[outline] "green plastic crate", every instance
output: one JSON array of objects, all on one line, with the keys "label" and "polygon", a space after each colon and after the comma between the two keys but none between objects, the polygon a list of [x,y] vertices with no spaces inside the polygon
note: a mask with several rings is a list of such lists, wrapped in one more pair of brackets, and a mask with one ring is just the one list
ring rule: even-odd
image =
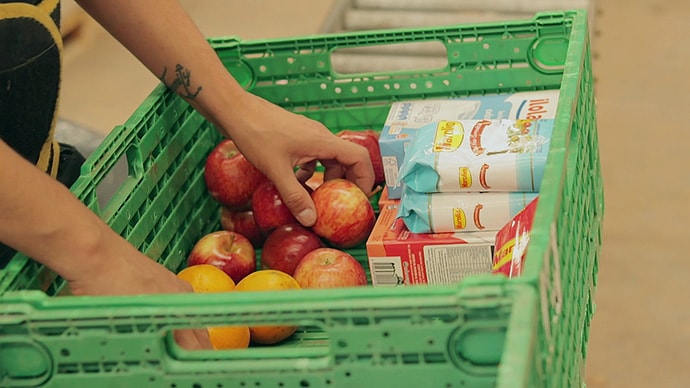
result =
[{"label": "green plastic crate", "polygon": [[[130,297],[55,297],[65,286],[51,271],[18,254],[0,274],[0,386],[72,387],[77,386],[245,387],[366,386],[503,387],[584,387],[584,362],[593,305],[603,212],[603,195],[596,128],[596,115],[586,13],[582,11],[538,13],[533,20],[426,28],[371,31],[255,41],[221,38],[209,40],[228,69],[248,90],[286,108],[323,122],[330,130],[381,128],[392,101],[529,90],[560,89],[560,101],[523,277],[508,280],[500,276],[473,276],[456,285],[288,291],[274,294],[248,293],[225,295],[165,295]],[[196,239],[218,227],[218,205],[207,195],[203,179],[204,159],[220,138],[216,130],[181,99],[159,85],[122,126],[116,127],[89,159],[71,191],[132,244],[173,270],[180,269]],[[445,47],[448,64],[437,69],[339,74],[331,67],[333,50],[421,42],[439,42]],[[299,332],[285,344],[239,351],[187,352],[175,346],[169,334],[172,329],[234,324],[299,324]],[[110,199],[104,195],[101,185],[125,159],[129,172]],[[365,264],[367,259],[363,246],[349,251]]]}]

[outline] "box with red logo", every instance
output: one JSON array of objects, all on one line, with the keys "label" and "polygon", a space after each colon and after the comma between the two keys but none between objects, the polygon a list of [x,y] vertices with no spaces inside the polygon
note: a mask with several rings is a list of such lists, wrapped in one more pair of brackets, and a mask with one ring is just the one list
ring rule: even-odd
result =
[{"label": "box with red logo", "polygon": [[379,216],[366,244],[367,253],[373,286],[395,286],[425,284],[448,284],[455,283],[472,274],[491,274],[496,231],[461,232],[451,233],[412,233],[406,228],[402,219],[397,218],[399,200],[388,200],[381,203]]}]

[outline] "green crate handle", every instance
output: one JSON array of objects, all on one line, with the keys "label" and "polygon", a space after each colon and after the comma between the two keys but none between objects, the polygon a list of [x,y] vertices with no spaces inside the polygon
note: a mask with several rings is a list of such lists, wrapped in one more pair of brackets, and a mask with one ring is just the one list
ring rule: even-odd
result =
[{"label": "green crate handle", "polygon": [[[508,30],[505,25],[493,23],[479,23],[467,26],[422,27],[418,28],[350,32],[290,41],[282,39],[269,39],[245,43],[236,37],[209,39],[219,56],[233,75],[245,88],[288,108],[301,108],[316,102],[299,95],[320,96],[317,105],[322,109],[333,104],[380,101],[390,101],[390,94],[395,93],[396,99],[442,97],[462,89],[463,95],[502,92],[521,89],[532,90],[557,86],[566,64],[570,24],[562,21],[583,14],[577,11],[540,13],[532,20],[511,22]],[[334,70],[332,55],[339,50],[392,46],[412,42],[441,44],[445,49],[446,65],[440,68],[359,72],[341,74]],[[530,66],[529,83],[516,87],[507,85],[514,84],[514,79],[525,76],[516,68],[506,71],[520,62]],[[507,55],[504,44],[509,45],[527,38],[532,42],[526,46],[521,41],[519,50]],[[487,87],[486,77],[497,79],[492,87]],[[484,39],[512,37],[500,43]],[[299,86],[285,86],[294,80],[299,81]],[[543,73],[542,77],[533,77],[535,71]],[[491,71],[491,76],[476,70]],[[319,117],[307,107],[307,113]]]},{"label": "green crate handle", "polygon": [[[223,370],[228,376],[245,373],[269,373],[276,369],[326,375],[337,371],[340,362],[357,354],[407,354],[442,360],[446,367],[482,381],[493,378],[504,347],[524,346],[524,329],[536,330],[537,308],[533,289],[525,288],[512,295],[506,286],[498,284],[488,293],[486,288],[475,289],[469,284],[454,288],[444,287],[383,289],[373,297],[364,289],[302,290],[271,294],[258,292],[229,294],[137,296],[124,300],[120,297],[99,297],[99,307],[94,308],[90,297],[50,298],[39,292],[9,293],[2,297],[4,315],[0,316],[2,327],[7,330],[30,321],[33,329],[27,337],[0,336],[0,385],[36,386],[50,379],[56,372],[75,364],[87,369],[88,354],[97,351],[105,364],[123,363],[128,357],[159,362],[164,373],[179,376]],[[307,348],[278,347],[268,351],[264,348],[235,351],[184,351],[172,343],[171,329],[239,324],[282,324],[321,325],[328,337],[324,346]],[[514,360],[504,373],[517,373],[529,365],[529,359]],[[419,333],[419,338],[397,336],[394,329],[400,325]],[[367,299],[367,306],[353,307],[351,301]],[[497,314],[493,320],[487,318],[488,308]],[[444,353],[438,353],[438,343],[446,343]],[[153,370],[148,373],[153,380],[162,370]],[[496,346],[487,350],[480,347],[493,342]],[[78,335],[79,341],[67,341],[73,335]],[[22,359],[32,359],[32,364],[23,364]],[[506,326],[506,315],[512,324]]]}]

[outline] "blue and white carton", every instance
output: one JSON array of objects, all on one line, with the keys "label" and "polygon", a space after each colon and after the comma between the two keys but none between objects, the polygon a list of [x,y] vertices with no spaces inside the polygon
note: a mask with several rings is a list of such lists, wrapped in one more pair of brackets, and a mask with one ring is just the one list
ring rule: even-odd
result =
[{"label": "blue and white carton", "polygon": [[549,119],[555,118],[559,95],[559,90],[542,90],[507,94],[473,96],[451,99],[436,99],[401,101],[392,104],[380,135],[379,141],[389,198],[394,199],[401,198],[402,188],[399,178],[400,168],[405,156],[407,147],[415,137],[419,129],[429,124],[445,120],[459,120],[482,119],[496,120],[505,119],[515,120],[522,119],[530,120]]}]

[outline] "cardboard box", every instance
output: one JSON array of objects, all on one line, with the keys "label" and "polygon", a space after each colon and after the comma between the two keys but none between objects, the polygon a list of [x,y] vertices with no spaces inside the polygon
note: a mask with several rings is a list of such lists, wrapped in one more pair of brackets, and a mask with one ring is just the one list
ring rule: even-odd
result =
[{"label": "cardboard box", "polygon": [[390,204],[395,204],[397,205],[400,201],[400,199],[391,199],[389,196],[388,191],[388,187],[384,186],[381,192],[381,194],[378,201],[378,205],[379,209],[380,209]]},{"label": "cardboard box", "polygon": [[366,245],[373,286],[394,286],[424,284],[446,284],[455,283],[472,274],[490,274],[491,270],[496,231],[416,234],[409,231],[405,226],[402,220],[397,218],[399,200],[390,200],[381,206],[379,216]]},{"label": "cardboard box", "polygon": [[390,110],[379,138],[379,142],[389,198],[396,199],[401,198],[402,191],[398,179],[398,172],[404,158],[406,147],[414,137],[418,129],[432,122],[443,120],[488,119],[551,119],[555,117],[559,94],[559,90],[546,90],[540,91],[493,95],[467,97],[456,99],[435,99],[394,102],[391,106]]}]

